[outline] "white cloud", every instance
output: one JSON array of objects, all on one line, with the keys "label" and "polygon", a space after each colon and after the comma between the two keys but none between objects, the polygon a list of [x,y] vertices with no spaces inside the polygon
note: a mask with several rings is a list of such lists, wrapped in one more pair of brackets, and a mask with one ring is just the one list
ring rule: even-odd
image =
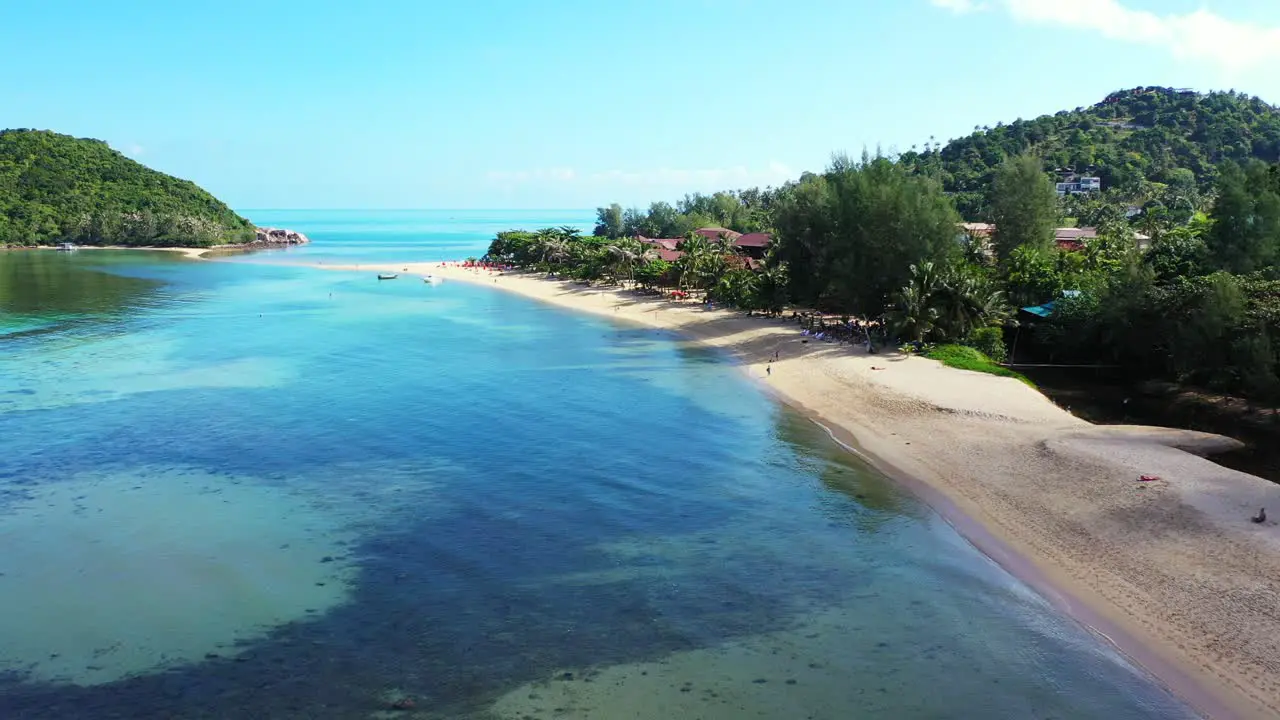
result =
[{"label": "white cloud", "polygon": [[987,10],[989,6],[984,2],[976,2],[973,0],[930,0],[931,4],[936,7],[951,11],[956,14],[967,14]]},{"label": "white cloud", "polygon": [[[1161,48],[1181,59],[1211,63],[1223,69],[1238,71],[1280,61],[1280,28],[1227,18],[1205,9],[1185,14],[1163,14],[1129,7],[1121,0],[998,0],[998,4],[1017,21],[1043,25],[1052,25],[1093,32],[1112,40]],[[959,13],[983,9],[983,5],[972,0],[930,0],[932,5]]]}]

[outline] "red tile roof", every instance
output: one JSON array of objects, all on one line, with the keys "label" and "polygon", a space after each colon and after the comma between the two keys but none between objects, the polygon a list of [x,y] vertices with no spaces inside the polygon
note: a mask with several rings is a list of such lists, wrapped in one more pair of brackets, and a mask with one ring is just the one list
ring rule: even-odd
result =
[{"label": "red tile roof", "polygon": [[675,250],[683,240],[682,238],[648,238],[641,236],[637,236],[637,240],[642,243],[651,245],[670,250]]},{"label": "red tile roof", "polygon": [[755,247],[760,248],[767,247],[771,242],[771,234],[766,232],[745,233],[734,240],[736,246],[743,247]]},{"label": "red tile roof", "polygon": [[684,255],[684,253],[680,251],[659,247],[657,253],[660,259],[669,262],[674,262]]},{"label": "red tile roof", "polygon": [[1096,228],[1086,227],[1078,227],[1076,228],[1059,228],[1055,230],[1055,239],[1060,242],[1065,241],[1080,241],[1097,237],[1097,232]]},{"label": "red tile roof", "polygon": [[730,240],[737,240],[742,234],[723,227],[706,227],[697,229],[695,232],[710,240],[714,240],[720,237],[724,237]]},{"label": "red tile roof", "polygon": [[961,223],[960,226],[967,234],[977,237],[989,237],[994,233],[995,227],[993,224],[985,223]]},{"label": "red tile roof", "polygon": [[1090,227],[1078,227],[1074,228],[1059,228],[1055,230],[1055,244],[1061,249],[1069,251],[1082,251],[1085,246],[1085,240],[1097,238],[1097,229]]}]

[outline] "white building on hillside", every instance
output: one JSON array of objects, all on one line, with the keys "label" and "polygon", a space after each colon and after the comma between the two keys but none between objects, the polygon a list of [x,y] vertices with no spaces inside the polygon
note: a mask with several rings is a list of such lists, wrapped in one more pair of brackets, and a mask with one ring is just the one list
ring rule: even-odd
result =
[{"label": "white building on hillside", "polygon": [[1055,183],[1057,192],[1061,197],[1067,194],[1080,194],[1098,191],[1101,191],[1101,179],[1098,177],[1086,176],[1080,176],[1069,179],[1064,182]]}]

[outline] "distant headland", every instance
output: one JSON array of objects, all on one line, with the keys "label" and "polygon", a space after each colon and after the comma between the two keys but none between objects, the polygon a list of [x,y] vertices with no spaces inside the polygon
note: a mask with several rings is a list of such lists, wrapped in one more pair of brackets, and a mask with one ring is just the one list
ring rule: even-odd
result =
[{"label": "distant headland", "polygon": [[233,248],[247,250],[306,244],[309,239],[301,233],[281,228],[258,228],[198,185],[151,169],[121,154],[100,140],[78,138],[41,130],[0,130],[0,247],[33,247],[66,245],[131,248]]}]

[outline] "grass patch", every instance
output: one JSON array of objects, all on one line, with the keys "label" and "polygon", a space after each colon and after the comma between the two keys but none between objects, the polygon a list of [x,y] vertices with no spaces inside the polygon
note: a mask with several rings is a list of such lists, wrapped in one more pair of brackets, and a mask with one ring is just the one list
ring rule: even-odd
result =
[{"label": "grass patch", "polygon": [[960,345],[941,345],[925,352],[924,356],[942,363],[947,366],[955,368],[1014,378],[1034,388],[1035,384],[1021,374],[993,362],[984,354],[973,348]]}]

